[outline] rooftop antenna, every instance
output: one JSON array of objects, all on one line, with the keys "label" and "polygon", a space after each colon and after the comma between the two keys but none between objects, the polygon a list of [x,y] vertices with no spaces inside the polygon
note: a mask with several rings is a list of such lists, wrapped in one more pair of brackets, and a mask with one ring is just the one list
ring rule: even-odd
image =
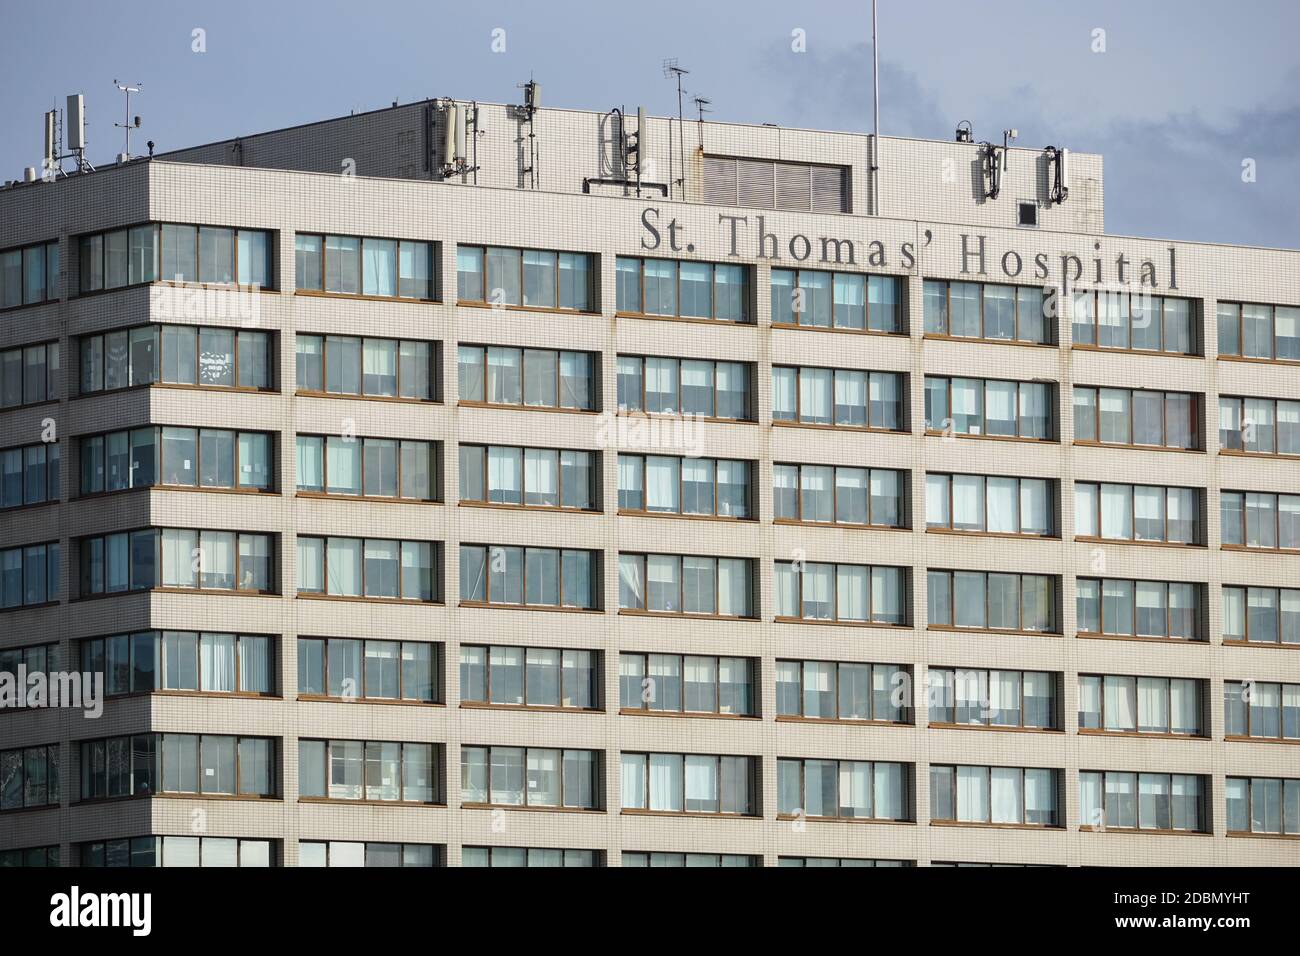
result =
[{"label": "rooftop antenna", "polygon": [[708,107],[711,103],[710,99],[698,96],[693,99],[698,111],[698,119],[699,147],[702,153],[704,149],[704,132],[703,115],[707,112],[713,112]]},{"label": "rooftop antenna", "polygon": [[872,184],[871,206],[875,215],[880,215],[879,178],[880,118],[879,72],[877,17],[877,0],[872,1],[872,44],[873,66],[874,128],[872,142],[871,174]]},{"label": "rooftop antenna", "polygon": [[[680,175],[676,181],[680,190],[683,190],[685,161],[684,160],[683,109],[683,95],[682,76],[690,72],[679,66],[677,58],[670,58],[663,61],[663,71],[666,78],[676,78],[679,113],[678,137],[679,141],[679,154],[681,166]],[[670,137],[669,152],[670,166],[672,161],[671,140],[671,125],[670,128]],[[670,182],[672,181],[670,168]]]},{"label": "rooftop antenna", "polygon": [[529,126],[529,167],[525,171],[529,173],[531,188],[536,189],[538,185],[538,152],[536,144],[535,127],[535,117],[540,108],[540,85],[530,76],[530,80],[517,86],[524,90],[524,105],[517,108]]},{"label": "rooftop antenna", "polygon": [[134,86],[122,84],[115,78],[113,82],[116,87],[125,94],[125,123],[113,125],[117,128],[123,128],[125,132],[124,150],[121,158],[130,160],[130,132],[141,127],[141,119],[138,115],[134,117],[134,123],[130,111],[130,97],[133,92],[137,93],[142,91],[142,83],[138,83]]}]

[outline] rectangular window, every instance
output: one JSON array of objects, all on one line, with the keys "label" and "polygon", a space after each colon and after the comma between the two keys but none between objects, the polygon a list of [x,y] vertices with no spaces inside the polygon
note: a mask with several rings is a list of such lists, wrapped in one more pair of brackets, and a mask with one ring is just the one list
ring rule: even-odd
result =
[{"label": "rectangular window", "polygon": [[753,661],[746,658],[634,653],[621,653],[619,662],[620,708],[625,711],[711,714],[757,716],[756,668]]},{"label": "rectangular window", "polygon": [[737,558],[624,553],[619,555],[619,582],[620,610],[657,613],[742,618],[753,618],[752,560]]},{"label": "rectangular window", "polygon": [[929,626],[946,628],[1043,633],[1058,633],[1056,610],[1057,580],[1054,576],[997,572],[930,570],[928,574],[928,598]]},{"label": "rectangular window", "polygon": [[463,605],[495,605],[593,610],[598,608],[600,551],[496,545],[462,544],[460,548],[460,600]]},{"label": "rectangular window", "polygon": [[57,300],[59,295],[60,263],[58,242],[54,241],[0,252],[0,309],[5,309]]},{"label": "rectangular window", "polygon": [[461,645],[460,670],[462,700],[471,703],[501,706],[541,707],[588,710],[599,710],[599,653],[590,650],[533,648],[473,645]]},{"label": "rectangular window", "polygon": [[60,393],[59,356],[59,344],[54,342],[0,351],[0,408],[10,408],[58,400]]},{"label": "rectangular window", "polygon": [[751,517],[750,500],[750,462],[739,460],[619,454],[619,512],[698,515],[744,519]]},{"label": "rectangular window", "polygon": [[159,383],[196,386],[271,390],[270,333],[256,331],[162,325],[140,327],[80,338],[80,393],[86,393]]},{"label": "rectangular window", "polygon": [[949,434],[1054,441],[1056,435],[1055,408],[1055,384],[1048,382],[1027,382],[927,376],[925,382],[925,411],[927,431],[933,434]]},{"label": "rectangular window", "polygon": [[1073,342],[1076,347],[1157,352],[1186,355],[1200,355],[1200,339],[1192,300],[1154,295],[1105,290],[1073,292],[1072,305]]},{"label": "rectangular window", "polygon": [[777,561],[775,567],[775,613],[776,619],[881,624],[900,626],[906,622],[906,568],[805,562],[801,565],[793,562]]},{"label": "rectangular window", "polygon": [[1268,305],[1219,302],[1217,314],[1219,355],[1268,361],[1291,362],[1300,361],[1300,308]]},{"label": "rectangular window", "polygon": [[444,851],[442,845],[404,843],[351,842],[335,841],[325,842],[299,841],[299,867],[430,867],[443,865]]},{"label": "rectangular window", "polygon": [[1221,452],[1285,456],[1300,455],[1300,402],[1268,399],[1221,396],[1219,436]]},{"label": "rectangular window", "polygon": [[458,350],[459,402],[464,403],[572,409],[591,411],[596,410],[597,393],[594,358],[591,353],[542,350],[489,346],[461,345]]},{"label": "rectangular window", "polygon": [[1223,608],[1223,638],[1225,642],[1237,642],[1283,644],[1300,644],[1300,589],[1232,586],[1225,585],[1222,592]]},{"label": "rectangular window", "polygon": [[1224,681],[1224,736],[1280,740],[1300,740],[1300,684],[1247,681]]},{"label": "rectangular window", "polygon": [[1202,446],[1200,421],[1201,396],[1185,393],[1132,389],[1102,388],[1074,386],[1074,437],[1076,442],[1199,450]]},{"label": "rectangular window", "polygon": [[1061,730],[1058,702],[1058,675],[1051,672],[930,667],[928,695],[929,717],[932,724],[1049,730]]},{"label": "rectangular window", "polygon": [[1054,302],[1045,297],[1043,288],[932,280],[924,280],[924,334],[934,336],[1046,344],[1055,344],[1054,317],[1048,314]]},{"label": "rectangular window", "polygon": [[251,533],[166,528],[133,531],[80,540],[81,595],[148,589],[160,586],[166,588],[234,590],[267,593],[273,588],[271,536]]},{"label": "rectangular window", "polygon": [[909,780],[913,771],[910,764],[841,760],[779,758],[777,762],[778,816],[818,819],[888,820],[899,821],[912,819]]},{"label": "rectangular window", "polygon": [[773,269],[771,275],[772,325],[890,333],[902,333],[901,294],[902,280],[896,277],[805,270]]},{"label": "rectangular window", "polygon": [[340,336],[320,336],[299,333],[296,337],[296,380],[299,393],[317,393],[426,401],[437,401],[436,377],[439,361],[439,343]]},{"label": "rectangular window", "polygon": [[295,242],[296,288],[300,291],[430,301],[436,299],[435,244],[421,241],[306,234],[296,234]]},{"label": "rectangular window", "polygon": [[784,464],[773,465],[773,500],[774,518],[778,521],[810,522],[898,528],[906,526],[906,473],[894,470],[836,466]]},{"label": "rectangular window", "polygon": [[1208,832],[1208,789],[1205,777],[1190,774],[1140,773],[1117,771],[1080,771],[1080,827],[1086,829],[1132,829],[1162,832]]},{"label": "rectangular window", "polygon": [[58,442],[50,442],[0,450],[0,510],[57,501],[60,497],[60,455]]},{"label": "rectangular window", "polygon": [[1080,674],[1079,679],[1079,724],[1081,731],[1093,731],[1190,736],[1204,736],[1205,695],[1202,681],[1192,679]]},{"label": "rectangular window", "polygon": [[[458,300],[462,302],[590,312],[594,297],[592,283],[595,272],[593,255],[581,253],[457,246]],[[484,263],[488,267],[485,280]]]},{"label": "rectangular window", "polygon": [[26,606],[37,606],[58,601],[60,585],[60,547],[58,541],[0,550],[0,608],[8,609]]},{"label": "rectangular window", "polygon": [[183,631],[146,631],[85,640],[81,644],[82,669],[93,672],[105,671],[105,694],[112,695],[151,692],[155,690],[267,695],[274,695],[275,666],[272,637]]},{"label": "rectangular window", "polygon": [[905,431],[904,377],[902,373],[802,367],[773,366],[773,386],[772,413],[774,422],[782,422],[876,429],[888,431]]},{"label": "rectangular window", "polygon": [[275,738],[164,733],[146,734],[81,742],[81,799],[136,796],[164,793],[256,797],[270,797],[278,794]]},{"label": "rectangular window", "polygon": [[[1077,600],[1076,612],[1078,633],[1092,636],[1162,638],[1199,641],[1206,639],[1202,615],[1201,585],[1186,583],[1081,578],[1076,582]],[[1225,592],[1225,619],[1227,614]]]},{"label": "rectangular window", "polygon": [[440,802],[440,786],[441,744],[342,740],[319,740],[299,739],[299,798],[377,802],[428,804]]},{"label": "rectangular window", "polygon": [[0,751],[0,810],[14,810],[58,805],[60,801],[60,744],[52,744]]},{"label": "rectangular window", "polygon": [[301,435],[297,435],[298,492],[431,501],[437,484],[435,469],[439,453],[434,442],[388,439]]},{"label": "rectangular window", "polygon": [[383,700],[430,703],[440,700],[438,675],[441,645],[427,642],[409,642],[328,638],[299,638],[298,643],[298,691],[300,697],[328,697],[338,699]]},{"label": "rectangular window", "polygon": [[658,753],[625,753],[621,755],[620,791],[622,810],[668,813],[714,814],[750,816],[756,815],[757,761],[754,757]]},{"label": "rectangular window", "polygon": [[1249,833],[1280,836],[1300,836],[1300,779],[1227,777],[1224,784],[1228,833]]},{"label": "rectangular window", "polygon": [[462,867],[569,867],[586,868],[598,866],[601,858],[600,850],[560,849],[489,846],[464,846],[462,850]]},{"label": "rectangular window", "polygon": [[368,539],[336,537],[325,538],[298,536],[298,592],[344,597],[358,597],[426,602],[439,601],[437,563],[440,559],[441,542]]},{"label": "rectangular window", "polygon": [[956,474],[930,473],[926,475],[926,527],[955,531],[1049,537],[1056,535],[1054,479],[1022,478]]},{"label": "rectangular window", "polygon": [[226,285],[254,288],[271,288],[271,233],[267,231],[164,223],[143,225],[113,232],[79,237],[79,254],[81,269],[80,291],[84,293],[156,281]]},{"label": "rectangular window", "polygon": [[752,421],[751,368],[748,364],[705,360],[619,355],[617,361],[617,390],[619,411]]},{"label": "rectangular window", "polygon": [[588,451],[472,445],[462,444],[459,448],[460,502],[503,504],[534,507],[561,508],[589,511],[596,510],[597,453]]},{"label": "rectangular window", "polygon": [[1052,769],[973,766],[954,766],[932,765],[931,770],[931,817],[933,821],[966,825],[993,825],[1039,827],[1060,827],[1060,771]]},{"label": "rectangular window", "polygon": [[705,263],[701,262],[617,257],[616,309],[621,313],[639,315],[710,320],[752,325],[754,320],[750,309],[747,268],[739,265]]},{"label": "rectangular window", "polygon": [[776,660],[776,716],[823,720],[867,721],[900,724],[911,723],[910,691],[911,669],[904,665],[815,661]]},{"label": "rectangular window", "polygon": [[1202,493],[1201,489],[1125,484],[1078,482],[1075,486],[1075,538],[1155,542],[1192,545],[1204,543],[1201,510]]},{"label": "rectangular window", "polygon": [[461,806],[492,806],[600,810],[599,768],[601,755],[599,751],[543,748],[461,746]]}]

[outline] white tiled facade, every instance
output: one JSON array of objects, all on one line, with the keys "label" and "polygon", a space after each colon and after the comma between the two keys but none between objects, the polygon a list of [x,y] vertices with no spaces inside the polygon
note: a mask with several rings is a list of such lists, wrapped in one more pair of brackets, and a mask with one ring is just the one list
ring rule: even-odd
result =
[{"label": "white tiled facade", "polygon": [[[515,152],[521,129],[504,107],[485,107],[478,186],[423,164],[428,103],[347,119],[211,147],[0,192],[0,249],[59,239],[65,280],[59,300],[0,313],[0,349],[58,339],[64,380],[58,401],[0,411],[0,449],[39,441],[44,421],[54,419],[62,449],[62,501],[0,513],[0,547],[60,540],[64,591],[58,604],[0,612],[0,649],[57,641],[67,662],[85,638],[154,628],[276,635],[277,697],[152,694],[109,700],[97,722],[69,709],[0,714],[0,748],[61,743],[61,806],[0,812],[0,849],[59,845],[67,863],[85,842],[153,834],[275,839],[280,863],[297,865],[299,840],[436,844],[458,866],[465,846],[596,849],[613,866],[625,850],[746,854],[774,866],[783,857],[1105,865],[1283,865],[1300,863],[1296,839],[1228,835],[1226,777],[1300,778],[1300,743],[1224,740],[1224,680],[1300,682],[1300,645],[1239,647],[1222,643],[1222,585],[1300,588],[1300,555],[1220,548],[1219,491],[1300,492],[1300,460],[1219,453],[1218,395],[1300,400],[1300,365],[1218,360],[1215,322],[1218,300],[1300,306],[1300,252],[1105,236],[1100,156],[1072,155],[1071,197],[1049,205],[1041,153],[1013,149],[999,200],[973,195],[979,156],[973,144],[883,141],[879,217],[870,216],[869,137],[706,123],[706,153],[848,166],[852,213],[833,214],[703,204],[696,123],[687,123],[684,196],[583,194],[582,177],[603,178],[602,115],[545,109],[537,117],[540,179],[533,190]],[[147,286],[78,296],[77,236],[147,221],[268,229],[274,236],[274,290],[260,292],[258,328],[274,333],[275,391],[263,393],[156,387],[77,395],[78,337],[155,320]],[[617,449],[608,440],[620,353],[752,362],[757,421],[698,425],[702,455],[750,460],[756,521],[619,516]],[[1061,318],[1054,348],[923,337],[923,279],[1058,285],[1064,256],[1076,256],[1087,282],[1099,257],[1109,284],[1122,253],[1134,282],[1144,259],[1155,266],[1158,292],[1193,299],[1200,356],[1072,349],[1069,316]],[[921,689],[929,666],[1040,670],[1060,675],[1059,733],[930,727],[921,697],[907,726],[776,720],[775,667],[778,659],[905,664]],[[255,596],[149,591],[88,600],[78,594],[77,540],[85,535],[150,526],[258,531],[274,535],[277,594]],[[275,495],[142,489],[79,499],[76,437],[148,424],[251,428],[275,433]],[[81,801],[78,740],[150,731],[258,735],[277,739],[276,800],[168,797]],[[788,240],[808,236],[815,268],[824,236],[853,240],[857,264],[839,269],[901,277],[906,334],[888,336],[771,327],[770,269],[793,266]],[[440,441],[438,504],[347,501],[295,496],[295,434],[341,434],[353,422],[355,434]],[[297,597],[295,533],[442,541],[440,604],[311,600]],[[432,641],[442,646],[439,707],[297,699],[299,635]],[[439,341],[441,402],[417,403],[295,395],[294,334],[305,332]],[[601,554],[599,613],[458,607],[460,541],[588,548]],[[459,507],[456,446],[468,442],[599,450],[599,514]],[[599,650],[603,710],[583,713],[460,706],[459,647],[468,643]],[[458,405],[456,359],[458,342],[598,352],[600,415]],[[298,801],[298,738],[438,743],[440,806]],[[436,302],[410,302],[295,294],[294,233],[390,237],[437,243]],[[461,809],[461,744],[584,748],[602,752],[597,811]],[[598,315],[456,305],[457,243],[587,252],[595,256]],[[753,558],[757,620],[708,620],[619,613],[618,554],[626,551]],[[756,719],[619,713],[619,651],[741,656],[757,660]],[[774,461],[899,468],[910,476],[908,529],[899,531],[773,523],[772,473]],[[757,757],[755,817],[621,813],[620,753],[644,751]],[[775,622],[774,561],[805,559],[908,567],[906,628]],[[905,372],[907,434],[772,426],[773,364]],[[894,761],[909,765],[910,822],[860,823],[778,820],[777,760],[788,757]],[[749,326],[616,315],[615,258],[639,254],[749,266]],[[927,568],[1046,573],[1059,578],[1059,634],[961,633],[927,628]],[[1055,442],[955,439],[925,434],[924,380],[927,373],[1056,382]],[[1044,477],[1060,483],[1054,539],[926,533],[924,492],[927,472]],[[1074,541],[1074,480],[1167,484],[1204,489],[1204,547],[1166,547]],[[1201,452],[1084,446],[1073,443],[1073,384],[1187,391],[1204,397]],[[1207,642],[1093,639],[1075,636],[1076,578],[1105,577],[1203,584]],[[938,763],[1060,770],[1058,828],[932,825],[929,767]],[[1079,673],[1198,678],[1205,682],[1206,735],[1196,739],[1077,733]],[[1079,770],[1166,772],[1208,777],[1206,835],[1080,829]],[[652,144],[662,181],[677,123],[654,120]],[[755,255],[758,217],[779,240],[780,259]],[[1016,201],[1036,201],[1040,227],[1016,228]],[[663,240],[648,252],[642,216],[652,207]],[[1001,270],[1010,250],[1026,265],[1015,280]],[[666,225],[676,219],[684,249],[670,253]],[[726,217],[745,216],[733,256]],[[1040,253],[1051,275],[1032,275]],[[877,240],[885,261],[867,262]]]}]

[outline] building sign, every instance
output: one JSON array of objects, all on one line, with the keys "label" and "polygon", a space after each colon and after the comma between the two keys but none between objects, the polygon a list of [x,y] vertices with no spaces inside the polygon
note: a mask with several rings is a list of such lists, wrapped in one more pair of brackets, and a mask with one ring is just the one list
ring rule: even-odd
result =
[{"label": "building sign", "polygon": [[[1013,249],[993,249],[985,235],[961,232],[955,272],[969,277],[1048,282],[1064,285],[1116,283],[1123,286],[1136,281],[1144,287],[1178,290],[1176,248],[1167,246],[1167,261],[1158,265],[1152,258],[1132,259],[1121,252],[1112,258],[1101,256],[1102,241],[1094,241],[1091,253],[1064,251],[1056,256],[1041,252],[1026,256]],[[916,267],[917,253],[913,240],[904,240],[891,250],[882,241],[842,236],[808,236],[801,233],[784,234],[761,214],[718,213],[717,247],[727,256],[794,264],[813,263],[822,266],[861,266],[870,268],[911,270]],[[685,236],[685,228],[675,217],[664,223],[659,207],[648,206],[642,210],[640,246],[645,251],[696,254],[697,245]],[[928,228],[923,234],[922,248],[932,244],[934,235]]]}]

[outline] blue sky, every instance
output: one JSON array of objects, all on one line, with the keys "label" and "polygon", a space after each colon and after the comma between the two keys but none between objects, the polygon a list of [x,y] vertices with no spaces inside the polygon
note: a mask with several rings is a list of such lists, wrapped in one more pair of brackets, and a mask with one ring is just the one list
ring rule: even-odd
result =
[{"label": "blue sky", "polygon": [[[91,161],[108,162],[121,148],[122,99],[111,80],[144,82],[131,110],[145,117],[135,152],[150,138],[163,150],[434,96],[514,102],[518,84],[532,75],[543,85],[544,105],[601,109],[642,104],[657,114],[676,112],[675,88],[662,75],[662,59],[675,56],[689,70],[687,88],[712,100],[715,119],[866,131],[871,126],[870,3],[666,0],[621,4],[561,0],[445,2],[252,0],[31,4],[7,0],[0,37],[0,179],[17,178],[25,165],[40,165],[40,115],[73,91],[87,94]],[[1023,146],[1062,145],[1105,154],[1108,233],[1299,248],[1300,240],[1300,7],[1294,0],[1070,0],[881,0],[882,128],[885,134],[949,138],[958,120],[969,119],[981,140],[1016,125]],[[807,52],[791,51],[791,30],[806,31]],[[192,52],[193,29],[206,30],[206,53]],[[492,30],[505,29],[505,52],[492,52]],[[1242,182],[1242,161],[1255,160],[1255,182]],[[1092,52],[1095,29],[1105,30],[1106,52]]]}]

